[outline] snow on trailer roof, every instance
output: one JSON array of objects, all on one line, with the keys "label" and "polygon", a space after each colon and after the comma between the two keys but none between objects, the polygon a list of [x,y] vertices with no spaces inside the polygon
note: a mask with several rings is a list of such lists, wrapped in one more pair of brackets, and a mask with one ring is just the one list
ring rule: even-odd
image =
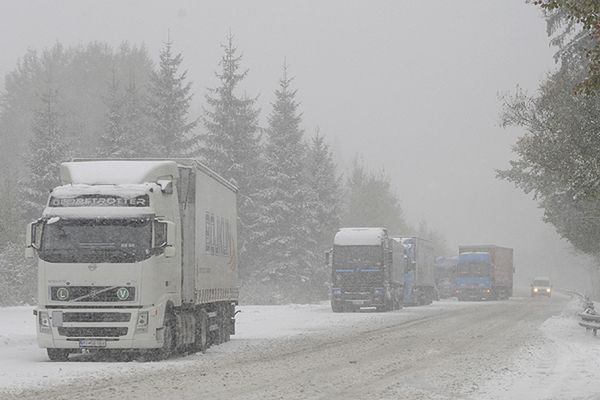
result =
[{"label": "snow on trailer roof", "polygon": [[170,177],[178,177],[178,167],[194,168],[201,171],[234,192],[239,191],[235,185],[196,159],[181,158],[165,159],[145,159],[75,159],[70,162],[63,163],[60,170],[61,180],[64,184],[114,185],[153,182]]},{"label": "snow on trailer roof", "polygon": [[373,228],[361,227],[359,228],[341,228],[336,234],[334,238],[334,245],[342,246],[361,245],[380,245],[387,235],[386,228]]},{"label": "snow on trailer roof", "polygon": [[93,160],[66,162],[61,165],[60,173],[62,182],[66,184],[110,185],[137,184],[142,184],[148,182],[155,182],[161,178],[174,177],[178,177],[177,163],[169,160]]},{"label": "snow on trailer roof", "polygon": [[70,184],[57,187],[52,190],[52,196],[61,197],[67,197],[83,195],[98,194],[112,194],[126,197],[130,197],[146,193],[151,188],[158,189],[159,185],[152,183],[145,183],[143,184],[132,184],[110,185],[99,185],[77,184]]},{"label": "snow on trailer roof", "polygon": [[153,209],[146,207],[75,207],[53,208],[49,207],[43,210],[42,217],[44,218],[57,217],[66,218],[89,219],[116,218],[153,218],[155,214]]}]

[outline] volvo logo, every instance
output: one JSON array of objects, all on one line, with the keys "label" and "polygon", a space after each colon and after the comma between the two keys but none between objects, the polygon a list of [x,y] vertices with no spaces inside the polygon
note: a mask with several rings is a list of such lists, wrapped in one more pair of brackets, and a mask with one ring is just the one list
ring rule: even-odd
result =
[{"label": "volvo logo", "polygon": [[89,270],[92,271],[96,270],[97,268],[97,264],[90,264],[88,267]]},{"label": "volvo logo", "polygon": [[129,297],[129,290],[126,288],[122,287],[117,290],[116,294],[119,300],[124,301],[128,299]]}]

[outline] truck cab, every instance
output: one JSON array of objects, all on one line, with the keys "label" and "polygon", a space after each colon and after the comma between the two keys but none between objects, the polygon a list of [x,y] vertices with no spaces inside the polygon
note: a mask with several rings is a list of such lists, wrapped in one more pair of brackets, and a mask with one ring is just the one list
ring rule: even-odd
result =
[{"label": "truck cab", "polygon": [[332,269],[331,307],[334,312],[353,311],[368,307],[374,307],[381,312],[401,308],[402,278],[402,267],[393,263],[393,249],[386,230],[382,228],[343,228],[338,231],[334,238],[334,245],[331,251],[331,257],[327,257]]}]

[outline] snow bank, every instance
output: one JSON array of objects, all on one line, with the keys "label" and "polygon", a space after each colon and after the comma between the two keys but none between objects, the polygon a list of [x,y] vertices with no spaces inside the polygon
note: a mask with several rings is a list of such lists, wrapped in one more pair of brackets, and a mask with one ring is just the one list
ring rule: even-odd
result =
[{"label": "snow bank", "polygon": [[587,333],[578,323],[581,319],[577,314],[582,311],[580,302],[573,300],[561,314],[550,318],[543,323],[537,340],[524,346],[515,358],[511,366],[504,369],[502,373],[492,377],[482,388],[475,398],[501,400],[526,399],[530,400],[543,399],[600,399],[600,338]]}]

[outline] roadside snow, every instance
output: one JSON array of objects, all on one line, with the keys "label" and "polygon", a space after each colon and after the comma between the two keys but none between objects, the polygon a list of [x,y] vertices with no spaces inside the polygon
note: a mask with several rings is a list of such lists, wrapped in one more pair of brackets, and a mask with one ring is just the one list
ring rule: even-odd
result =
[{"label": "roadside snow", "polygon": [[526,344],[514,359],[512,365],[481,385],[481,391],[474,397],[494,400],[525,399],[531,400],[564,399],[600,399],[600,336],[596,337],[578,325],[580,318],[577,314],[583,310],[579,301],[572,300],[561,314],[550,318],[541,325],[539,338],[535,342]]},{"label": "roadside snow", "polygon": [[424,307],[407,308],[395,312],[387,313],[364,312],[333,314],[328,303],[313,305],[255,306],[242,306],[238,308],[241,312],[237,315],[236,334],[229,343],[211,348],[207,354],[176,358],[160,362],[144,362],[94,361],[77,359],[66,362],[52,362],[48,360],[45,350],[38,348],[35,335],[35,321],[32,313],[33,307],[20,307],[0,308],[0,398],[2,393],[17,393],[26,389],[38,389],[86,379],[92,381],[100,379],[163,369],[184,368],[199,357],[219,357],[219,354],[237,352],[240,347],[249,342],[258,342],[286,337],[292,337],[337,331],[350,332],[370,327],[375,328],[397,321],[408,320],[417,316],[438,313],[442,310],[472,306],[476,303],[459,303],[455,301],[443,301]]}]

